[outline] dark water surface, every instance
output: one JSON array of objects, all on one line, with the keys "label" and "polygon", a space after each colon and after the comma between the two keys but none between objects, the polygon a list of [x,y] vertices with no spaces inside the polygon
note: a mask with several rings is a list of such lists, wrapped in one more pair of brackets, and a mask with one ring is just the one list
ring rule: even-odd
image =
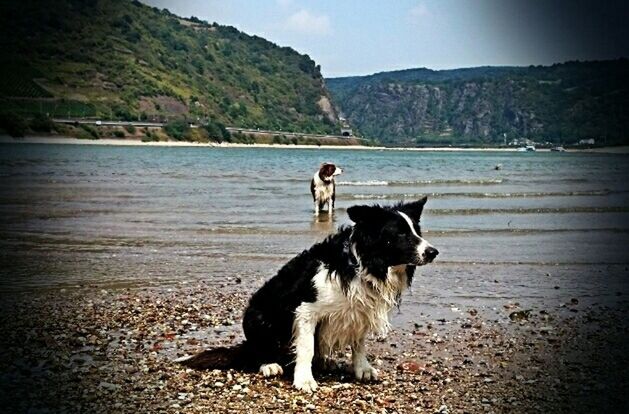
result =
[{"label": "dark water surface", "polygon": [[[156,286],[173,286],[202,279],[220,285],[240,277],[243,283],[258,286],[291,257],[349,221],[344,209],[358,203],[383,203],[429,195],[422,226],[425,235],[441,252],[437,262],[424,268],[404,302],[411,314],[429,309],[442,313],[468,306],[493,306],[516,301],[528,306],[552,306],[576,297],[592,302],[612,301],[627,293],[629,233],[629,157],[619,154],[436,152],[299,149],[140,147],[0,144],[0,292],[88,286],[99,288]],[[309,188],[310,177],[323,161],[333,161],[346,170],[338,180],[337,211],[333,218],[314,218]]]}]

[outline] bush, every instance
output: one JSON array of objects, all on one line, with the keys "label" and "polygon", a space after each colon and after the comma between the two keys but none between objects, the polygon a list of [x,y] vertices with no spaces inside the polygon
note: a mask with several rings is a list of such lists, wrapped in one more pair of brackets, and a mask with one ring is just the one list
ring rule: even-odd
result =
[{"label": "bush", "polygon": [[129,109],[123,106],[117,106],[113,108],[114,117],[120,120],[127,121],[132,121],[136,118],[129,110]]},{"label": "bush", "polygon": [[223,133],[221,129],[218,124],[210,120],[209,122],[202,127],[206,130],[206,131],[210,140],[216,141],[220,143],[223,139]]},{"label": "bush", "polygon": [[37,114],[31,119],[30,124],[30,129],[36,132],[44,132],[48,133],[54,130],[54,123],[50,118],[46,116],[41,114]]},{"label": "bush", "polygon": [[141,140],[143,142],[155,142],[159,141],[159,137],[157,133],[151,131],[145,128],[146,129],[144,138],[143,136]]},{"label": "bush", "polygon": [[8,113],[4,114],[0,114],[0,129],[3,129],[8,134],[13,137],[23,137],[25,134],[28,128],[26,121],[18,115],[13,113]]},{"label": "bush", "polygon": [[164,126],[164,130],[168,136],[178,140],[182,140],[186,138],[190,130],[189,124],[184,120],[175,120],[168,123]]},{"label": "bush", "polygon": [[135,134],[136,133],[136,129],[135,126],[131,125],[127,125],[124,127],[127,132],[131,134]]},{"label": "bush", "polygon": [[222,123],[218,122],[216,124],[221,131],[222,137],[225,140],[230,142],[231,134]]},{"label": "bush", "polygon": [[82,137],[80,138],[97,139],[99,138],[99,133],[97,129],[87,124],[79,124],[80,128],[86,132],[87,132],[87,135],[80,136]]},{"label": "bush", "polygon": [[239,143],[244,142],[245,136],[244,134],[240,132],[235,132],[237,133],[234,133],[232,137],[233,137],[234,142]]},{"label": "bush", "polygon": [[125,137],[125,133],[123,131],[117,130],[115,131],[114,131],[113,135],[118,138],[123,138]]}]

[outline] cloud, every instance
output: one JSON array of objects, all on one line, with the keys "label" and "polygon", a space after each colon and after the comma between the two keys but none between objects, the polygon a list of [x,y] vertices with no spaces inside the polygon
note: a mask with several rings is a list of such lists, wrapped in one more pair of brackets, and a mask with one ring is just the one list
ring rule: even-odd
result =
[{"label": "cloud", "polygon": [[285,27],[291,31],[304,34],[324,36],[331,33],[330,18],[326,15],[317,15],[303,9],[288,17]]},{"label": "cloud", "polygon": [[276,0],[276,2],[279,6],[283,7],[287,7],[291,5],[293,1],[294,0]]},{"label": "cloud", "polygon": [[414,18],[418,19],[423,18],[430,17],[431,15],[430,11],[424,3],[419,3],[409,11],[410,15]]}]

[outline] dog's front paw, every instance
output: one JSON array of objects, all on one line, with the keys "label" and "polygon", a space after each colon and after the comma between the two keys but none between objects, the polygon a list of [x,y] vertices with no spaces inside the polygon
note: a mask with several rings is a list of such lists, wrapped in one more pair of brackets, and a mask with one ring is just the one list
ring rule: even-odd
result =
[{"label": "dog's front paw", "polygon": [[378,371],[369,364],[370,363],[364,362],[366,363],[356,365],[354,368],[355,378],[362,381],[378,380]]},{"label": "dog's front paw", "polygon": [[308,392],[313,392],[317,389],[317,384],[313,377],[311,373],[300,373],[296,371],[295,374],[293,383],[294,387],[300,390]]}]

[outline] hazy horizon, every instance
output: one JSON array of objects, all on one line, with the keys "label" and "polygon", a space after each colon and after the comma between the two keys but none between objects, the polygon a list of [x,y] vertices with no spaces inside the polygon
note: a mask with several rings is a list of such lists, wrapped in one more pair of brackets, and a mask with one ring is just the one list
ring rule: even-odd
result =
[{"label": "hazy horizon", "polygon": [[381,73],[400,72],[419,69],[424,69],[438,72],[469,69],[488,68],[525,68],[533,66],[542,66],[546,67],[556,65],[570,63],[579,61],[584,62],[610,61],[621,60],[627,60],[629,57],[623,57],[604,59],[578,60],[568,60],[559,62],[555,62],[547,64],[541,64],[537,65],[533,64],[525,65],[489,65],[469,66],[438,69],[427,67],[415,67],[387,70],[381,70],[376,72],[356,75],[325,76],[326,79],[354,77],[360,77],[376,75]]}]

